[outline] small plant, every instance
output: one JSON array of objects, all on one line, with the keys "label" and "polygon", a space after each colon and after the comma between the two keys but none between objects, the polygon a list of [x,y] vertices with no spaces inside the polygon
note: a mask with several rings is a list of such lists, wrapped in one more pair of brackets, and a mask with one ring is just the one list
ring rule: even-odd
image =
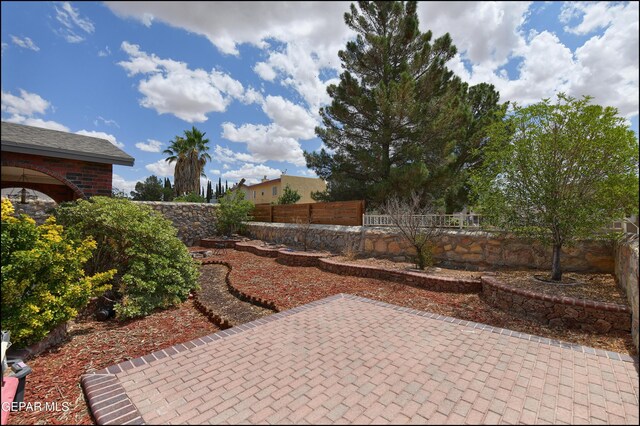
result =
[{"label": "small plant", "polygon": [[223,235],[231,236],[231,234],[237,232],[241,227],[243,222],[251,220],[250,214],[254,207],[253,203],[244,199],[245,193],[239,190],[232,191],[228,190],[226,194],[219,199],[219,204],[216,213],[217,222],[216,226],[219,233]]},{"label": "small plant", "polygon": [[128,200],[103,197],[92,197],[89,201],[81,200],[76,203],[58,206],[54,215],[78,238],[93,236],[97,243],[97,249],[87,264],[86,269],[92,273],[102,272],[114,268],[118,270],[113,284],[116,298],[115,310],[118,319],[126,319],[148,315],[157,308],[166,308],[186,300],[191,290],[197,288],[198,269],[185,246],[176,236],[177,232],[171,222],[147,206],[139,205]]},{"label": "small plant", "polygon": [[350,240],[346,242],[345,246],[342,251],[342,255],[348,260],[352,261],[357,259],[359,255],[359,245],[356,241]]},{"label": "small plant", "polygon": [[116,270],[107,270],[89,276],[85,274],[83,267],[96,248],[96,242],[90,237],[77,241],[71,239],[62,226],[56,224],[55,218],[51,217],[41,226],[37,226],[34,220],[23,214],[20,218],[13,217],[14,209],[10,201],[2,199],[2,240],[1,244],[2,282],[1,308],[2,312],[2,329],[11,331],[12,341],[18,345],[27,345],[41,340],[52,330],[59,325],[75,317],[81,309],[87,305],[91,297],[102,293],[112,286],[107,282],[115,275]]},{"label": "small plant", "polygon": [[202,203],[207,203],[206,198],[205,198],[198,194],[194,192],[184,195],[178,196],[174,198],[173,199],[174,202],[181,202]]},{"label": "small plant", "polygon": [[442,232],[441,228],[434,226],[427,226],[424,222],[425,217],[435,211],[435,207],[428,202],[424,204],[416,192],[412,192],[408,200],[402,200],[397,197],[390,198],[382,207],[383,213],[390,216],[391,221],[400,232],[402,236],[415,250],[415,261],[417,268],[422,269],[433,265],[433,251],[434,241]]}]

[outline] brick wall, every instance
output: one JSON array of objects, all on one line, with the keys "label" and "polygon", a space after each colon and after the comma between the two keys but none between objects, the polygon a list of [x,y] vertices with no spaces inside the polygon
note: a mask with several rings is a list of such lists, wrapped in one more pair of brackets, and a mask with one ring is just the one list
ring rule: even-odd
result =
[{"label": "brick wall", "polygon": [[[110,196],[112,189],[112,164],[106,164],[75,160],[9,152],[2,152],[2,166],[20,167],[41,172],[55,178],[65,184],[71,191],[56,185],[47,185],[40,188],[31,189],[41,190],[58,202],[98,195]],[[10,182],[2,182],[4,188]]]}]

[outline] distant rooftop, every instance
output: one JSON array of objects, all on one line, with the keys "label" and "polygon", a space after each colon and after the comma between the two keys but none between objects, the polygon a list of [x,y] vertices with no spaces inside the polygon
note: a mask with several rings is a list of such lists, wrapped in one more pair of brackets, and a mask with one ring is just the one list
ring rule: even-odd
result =
[{"label": "distant rooftop", "polygon": [[1,151],[70,159],[99,163],[133,166],[135,159],[107,140],[94,137],[18,124],[1,121]]}]

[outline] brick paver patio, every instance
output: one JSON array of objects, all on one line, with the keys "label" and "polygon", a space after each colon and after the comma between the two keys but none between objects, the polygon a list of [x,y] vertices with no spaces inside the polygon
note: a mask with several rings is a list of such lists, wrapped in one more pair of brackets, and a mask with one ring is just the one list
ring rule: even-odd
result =
[{"label": "brick paver patio", "polygon": [[638,361],[628,356],[565,343],[341,294],[120,364],[83,377],[83,386],[98,424],[121,424],[320,423],[498,424],[589,423],[638,424]]}]

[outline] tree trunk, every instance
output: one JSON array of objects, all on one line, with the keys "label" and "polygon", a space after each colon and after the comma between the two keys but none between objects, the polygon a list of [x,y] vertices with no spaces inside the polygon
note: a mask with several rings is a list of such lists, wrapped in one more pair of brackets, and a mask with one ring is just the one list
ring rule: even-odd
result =
[{"label": "tree trunk", "polygon": [[561,250],[562,244],[554,244],[553,248],[552,267],[552,272],[551,279],[555,281],[560,281],[562,277],[562,272],[560,264],[560,260]]}]

